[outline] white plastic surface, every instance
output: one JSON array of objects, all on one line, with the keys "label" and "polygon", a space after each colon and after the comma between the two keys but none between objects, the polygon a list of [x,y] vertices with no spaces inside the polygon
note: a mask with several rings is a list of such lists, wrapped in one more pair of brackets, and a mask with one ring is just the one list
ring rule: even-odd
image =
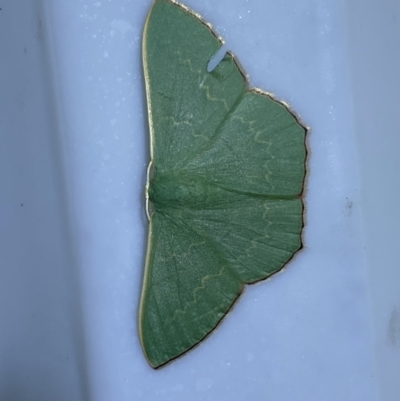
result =
[{"label": "white plastic surface", "polygon": [[158,371],[151,369],[143,357],[137,334],[137,312],[143,267],[147,223],[144,211],[144,189],[148,152],[148,138],[141,56],[141,32],[151,0],[56,0],[52,1],[10,0],[0,5],[0,131],[2,142],[0,149],[0,326],[0,399],[43,401],[213,400],[396,401],[400,398],[400,300],[398,264],[399,188],[398,177],[399,124],[395,104],[400,87],[397,77],[400,65],[395,37],[399,35],[399,8],[395,1],[387,1],[383,11],[378,0],[348,2],[332,0],[277,1],[253,0],[188,0],[184,3],[198,12],[217,29],[250,76],[250,84],[267,90],[289,103],[311,129],[308,142],[310,150],[306,196],[305,247],[282,272],[267,281],[249,287],[219,328],[194,350]]}]

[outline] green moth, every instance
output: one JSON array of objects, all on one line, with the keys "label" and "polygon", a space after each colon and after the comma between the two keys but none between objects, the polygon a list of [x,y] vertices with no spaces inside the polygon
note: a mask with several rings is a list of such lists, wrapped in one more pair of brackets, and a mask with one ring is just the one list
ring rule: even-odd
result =
[{"label": "green moth", "polygon": [[243,290],[244,286],[265,279],[280,270],[302,246],[303,210],[302,194],[306,170],[306,129],[284,103],[277,101],[268,93],[249,87],[245,74],[232,54],[227,53],[212,72],[207,71],[208,62],[221,46],[222,41],[198,15],[172,0],[155,0],[147,17],[143,37],[143,60],[149,119],[151,156],[146,193],[149,228],[147,251],[139,314],[139,336],[144,353],[152,368],[160,367],[189,350],[207,336],[228,312]]}]

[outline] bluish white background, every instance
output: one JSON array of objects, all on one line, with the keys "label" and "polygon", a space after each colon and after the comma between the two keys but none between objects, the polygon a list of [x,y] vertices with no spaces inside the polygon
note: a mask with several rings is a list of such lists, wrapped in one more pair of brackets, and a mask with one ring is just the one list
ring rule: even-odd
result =
[{"label": "bluish white background", "polygon": [[250,287],[215,332],[190,353],[159,370],[150,369],[141,352],[137,334],[137,312],[145,250],[147,223],[144,211],[145,170],[148,162],[148,138],[141,55],[141,33],[151,0],[0,0],[0,400],[99,401],[155,400],[396,401],[400,398],[400,368],[399,179],[400,124],[397,111],[400,63],[398,48],[400,8],[396,1],[265,0],[186,0],[186,4],[212,23],[249,74],[251,85],[267,90],[289,103],[311,129],[308,140],[309,150],[304,248],[283,271],[269,280]]}]

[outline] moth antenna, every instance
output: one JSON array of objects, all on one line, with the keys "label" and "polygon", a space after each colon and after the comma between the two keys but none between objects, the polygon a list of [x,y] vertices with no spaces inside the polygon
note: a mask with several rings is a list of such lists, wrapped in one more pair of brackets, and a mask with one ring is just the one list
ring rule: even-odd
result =
[{"label": "moth antenna", "polygon": [[150,160],[150,161],[147,168],[146,178],[145,195],[146,202],[145,203],[146,214],[148,221],[150,221],[149,204],[149,196],[148,192],[149,186],[150,177],[150,173],[152,165],[152,160]]}]

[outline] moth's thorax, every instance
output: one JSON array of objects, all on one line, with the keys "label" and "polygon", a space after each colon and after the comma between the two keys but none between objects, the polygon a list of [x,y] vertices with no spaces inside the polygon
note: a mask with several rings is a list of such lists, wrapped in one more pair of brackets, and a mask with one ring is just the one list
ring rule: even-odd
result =
[{"label": "moth's thorax", "polygon": [[212,191],[209,184],[200,176],[190,175],[184,172],[171,172],[169,173],[154,171],[154,174],[149,183],[148,192],[149,199],[152,203],[155,211],[165,208],[186,207],[197,207],[203,205],[209,198]]}]

